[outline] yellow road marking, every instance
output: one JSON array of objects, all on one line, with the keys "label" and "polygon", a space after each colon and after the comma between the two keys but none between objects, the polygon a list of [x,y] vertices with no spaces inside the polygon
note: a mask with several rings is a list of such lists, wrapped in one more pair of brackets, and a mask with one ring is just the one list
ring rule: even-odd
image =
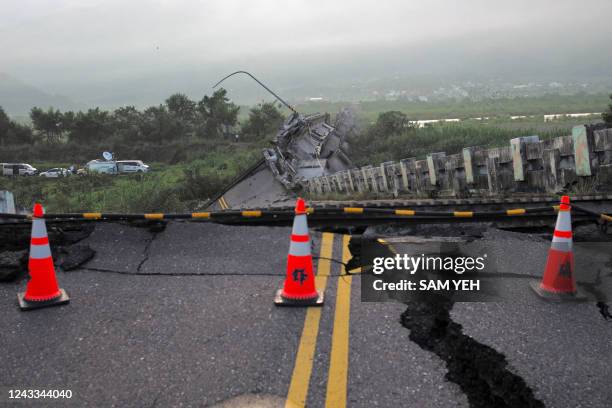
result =
[{"label": "yellow road marking", "polygon": [[[285,408],[300,408],[305,407],[308,391],[319,328],[322,307],[311,307],[307,309],[301,338],[296,357],[295,364],[287,397]],[[330,273],[330,260],[321,258],[332,258],[333,240],[334,235],[331,233],[324,233],[322,239],[320,252],[315,283],[318,290],[324,291],[326,286],[328,277]]]},{"label": "yellow road marking", "polygon": [[[348,375],[349,349],[349,325],[351,293],[352,276],[348,275],[339,278],[338,282],[334,321],[329,369],[326,398],[326,408],[346,408]],[[342,258],[344,263],[348,262],[350,255],[348,245],[350,238],[349,234],[343,237],[343,247]]]},{"label": "yellow road marking", "polygon": [[223,196],[218,199],[221,209],[225,209],[229,208],[226,203],[224,198]]},{"label": "yellow road marking", "polygon": [[225,207],[225,209],[229,209],[229,205],[224,197],[222,197],[223,202]]}]

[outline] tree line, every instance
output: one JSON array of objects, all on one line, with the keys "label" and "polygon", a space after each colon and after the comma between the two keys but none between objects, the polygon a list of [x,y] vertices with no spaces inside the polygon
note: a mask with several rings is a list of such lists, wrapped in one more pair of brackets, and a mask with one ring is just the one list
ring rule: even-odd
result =
[{"label": "tree line", "polygon": [[99,144],[111,141],[123,143],[143,142],[164,143],[189,139],[200,139],[219,140],[226,138],[241,140],[259,140],[276,132],[285,118],[276,103],[262,103],[250,109],[247,119],[240,124],[238,122],[239,107],[228,99],[226,89],[219,89],[210,96],[206,95],[199,101],[192,100],[184,94],[178,93],[172,95],[159,105],[140,110],[132,106],[124,106],[111,111],[104,110],[97,107],[77,112],[69,111],[63,112],[52,107],[45,109],[33,107],[30,112],[31,126],[20,124],[10,119],[0,106],[0,145],[31,145],[43,143],[49,145],[61,143],[76,144]]}]

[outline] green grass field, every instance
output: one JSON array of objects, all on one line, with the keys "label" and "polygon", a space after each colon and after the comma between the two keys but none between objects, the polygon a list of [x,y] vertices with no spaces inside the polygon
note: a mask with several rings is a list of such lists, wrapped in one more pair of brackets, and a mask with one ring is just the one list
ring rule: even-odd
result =
[{"label": "green grass field", "polygon": [[375,120],[379,113],[392,110],[404,112],[411,120],[422,120],[446,118],[457,118],[464,119],[478,117],[485,117],[507,119],[512,115],[538,115],[543,122],[542,114],[594,112],[604,112],[609,102],[609,94],[581,94],[579,95],[550,95],[539,97],[526,97],[490,99],[480,101],[462,100],[451,100],[440,102],[376,101],[367,101],[351,104],[344,102],[318,102],[300,103],[296,105],[297,110],[303,113],[326,112],[335,113],[350,104],[367,123]]}]

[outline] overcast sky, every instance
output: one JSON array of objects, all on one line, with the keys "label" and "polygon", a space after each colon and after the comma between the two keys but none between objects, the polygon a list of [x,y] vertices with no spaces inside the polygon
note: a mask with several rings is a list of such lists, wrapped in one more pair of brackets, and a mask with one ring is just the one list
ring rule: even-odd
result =
[{"label": "overcast sky", "polygon": [[[331,58],[333,64],[352,66],[352,73],[359,74],[359,65],[368,63],[368,54],[381,55],[388,49],[396,56],[391,63],[397,63],[399,54],[405,52],[406,61],[414,50],[425,49],[431,44],[452,46],[455,41],[470,49],[464,61],[453,61],[459,65],[473,63],[471,57],[502,50],[538,49],[540,54],[561,54],[568,49],[585,48],[607,42],[612,38],[612,0],[518,0],[508,1],[486,0],[332,0],[208,0],[204,1],[186,0],[138,1],[122,0],[2,0],[0,19],[0,71],[57,92],[69,81],[84,87],[89,83],[105,83],[160,75],[167,79],[182,72],[205,71],[212,76],[242,68],[256,67],[262,75],[276,75],[285,62],[288,70],[302,62],[316,70],[318,59]],[[267,64],[277,67],[267,72]]]}]

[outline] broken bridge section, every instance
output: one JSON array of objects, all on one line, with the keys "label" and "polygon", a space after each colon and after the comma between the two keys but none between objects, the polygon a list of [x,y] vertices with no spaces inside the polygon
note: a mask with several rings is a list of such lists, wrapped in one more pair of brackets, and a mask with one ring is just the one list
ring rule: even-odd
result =
[{"label": "broken bridge section", "polygon": [[348,146],[344,136],[343,125],[351,116],[346,112],[338,115],[337,124],[341,130],[330,123],[330,115],[324,114],[302,115],[295,112],[289,116],[272,141],[272,147],[263,150],[263,159],[239,176],[222,191],[210,200],[208,208],[213,210],[255,208],[264,208],[278,206],[292,206],[296,196],[302,189],[302,184],[305,180],[345,170],[353,166],[346,152]]}]

